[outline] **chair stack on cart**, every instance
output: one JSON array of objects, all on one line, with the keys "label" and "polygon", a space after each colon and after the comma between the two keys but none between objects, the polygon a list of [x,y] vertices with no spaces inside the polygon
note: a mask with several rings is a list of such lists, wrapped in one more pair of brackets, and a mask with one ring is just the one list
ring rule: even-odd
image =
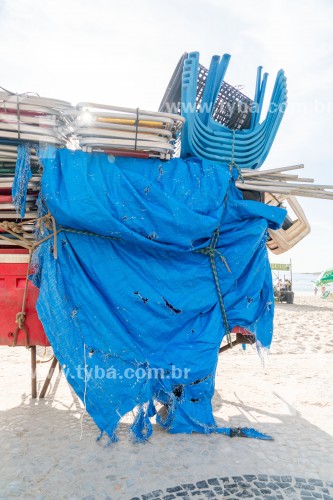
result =
[{"label": "chair stack on cart", "polygon": [[18,145],[23,142],[50,144],[57,146],[67,146],[67,137],[68,119],[64,112],[71,109],[70,103],[54,99],[46,98],[28,94],[20,95],[14,94],[7,92],[0,92],[0,144],[13,145]]},{"label": "chair stack on cart", "polygon": [[26,205],[23,217],[18,213],[17,208],[14,204],[12,198],[12,188],[15,172],[15,162],[4,161],[0,160],[0,222],[3,223],[6,221],[7,228],[0,227],[0,235],[6,236],[6,239],[0,238],[0,249],[22,248],[22,239],[21,246],[17,246],[17,238],[13,234],[13,230],[17,236],[21,236],[28,240],[34,240],[34,222],[37,216],[37,211],[36,202],[38,195],[41,175],[38,171],[37,158],[32,155],[31,159],[33,175],[28,184],[28,189],[26,197]]},{"label": "chair stack on cart", "polygon": [[230,58],[228,54],[213,57],[208,71],[199,64],[199,53],[190,53],[185,60],[182,74],[181,113],[186,119],[182,134],[182,142],[181,157],[196,156],[210,160],[227,161],[233,160],[240,168],[256,169],[262,165],[269,152],[284,114],[287,102],[287,91],[286,78],[283,70],[278,71],[266,118],[260,124],[260,120],[268,74],[262,75],[262,67],[258,68],[254,101],[250,100],[241,94],[240,98],[233,93],[233,87],[224,85],[224,79]]},{"label": "chair stack on cart", "polygon": [[74,137],[82,149],[87,152],[102,152],[119,156],[126,156],[142,158],[148,158],[157,157],[163,159],[169,159],[175,154],[179,140],[179,133],[184,121],[183,117],[174,114],[146,111],[139,109],[126,108],[86,102],[82,102],[77,105],[77,110],[75,114]]},{"label": "chair stack on cart", "polygon": [[[36,200],[38,195],[41,173],[37,154],[38,148],[48,145],[53,145],[57,147],[65,147],[68,143],[68,137],[71,119],[69,113],[72,108],[68,102],[38,96],[29,94],[19,95],[8,92],[0,92],[0,222],[6,221],[8,229],[1,227],[0,232],[6,239],[0,238],[0,248],[18,248],[13,231],[19,236],[23,236],[27,240],[33,239],[34,226],[33,222],[37,216]],[[13,200],[12,191],[15,175],[16,163],[20,154],[26,155],[27,160],[21,159],[29,162],[30,173],[32,177],[28,180],[24,211],[20,214],[17,205]],[[27,151],[20,151],[20,148],[25,145]]]}]

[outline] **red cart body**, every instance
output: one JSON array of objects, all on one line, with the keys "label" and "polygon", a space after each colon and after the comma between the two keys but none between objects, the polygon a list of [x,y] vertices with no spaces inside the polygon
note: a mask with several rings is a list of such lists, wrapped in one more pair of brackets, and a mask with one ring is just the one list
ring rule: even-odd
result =
[{"label": "red cart body", "polygon": [[[14,332],[17,326],[15,322],[16,314],[21,311],[29,257],[25,250],[9,249],[11,250],[0,250],[0,345],[5,345],[12,346],[14,341]],[[50,345],[36,311],[36,303],[38,296],[38,289],[29,281],[26,305],[26,313],[25,324],[28,330],[30,346],[48,346]],[[16,345],[23,346],[26,344],[25,332],[20,330],[17,337]]]}]

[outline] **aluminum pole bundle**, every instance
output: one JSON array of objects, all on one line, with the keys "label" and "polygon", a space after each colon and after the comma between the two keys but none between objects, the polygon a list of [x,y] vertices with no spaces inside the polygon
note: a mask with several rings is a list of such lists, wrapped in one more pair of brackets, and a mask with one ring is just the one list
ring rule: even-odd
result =
[{"label": "aluminum pole bundle", "polygon": [[333,200],[333,185],[329,185],[313,184],[313,179],[301,178],[296,175],[291,175],[283,173],[304,168],[304,165],[296,165],[289,167],[285,167],[274,169],[257,171],[241,170],[243,181],[238,180],[235,185],[242,190],[251,190],[259,192],[266,192],[276,194],[282,194],[292,196],[297,196]]}]

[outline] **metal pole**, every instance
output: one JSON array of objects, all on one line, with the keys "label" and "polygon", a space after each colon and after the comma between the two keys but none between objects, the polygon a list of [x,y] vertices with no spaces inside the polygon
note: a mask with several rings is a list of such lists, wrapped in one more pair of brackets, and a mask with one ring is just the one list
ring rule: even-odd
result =
[{"label": "metal pole", "polygon": [[53,375],[58,361],[56,357],[54,357],[50,368],[45,381],[42,389],[40,393],[39,398],[42,399],[44,398],[48,388]]},{"label": "metal pole", "polygon": [[32,398],[35,399],[37,398],[37,382],[36,365],[37,367],[36,358],[36,346],[32,346],[30,347],[31,353],[31,390]]}]

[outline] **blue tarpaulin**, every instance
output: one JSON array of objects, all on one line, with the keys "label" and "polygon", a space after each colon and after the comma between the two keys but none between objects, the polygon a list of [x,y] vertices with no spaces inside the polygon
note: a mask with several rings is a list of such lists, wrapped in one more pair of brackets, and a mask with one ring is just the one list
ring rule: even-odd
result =
[{"label": "blue tarpaulin", "polygon": [[[171,432],[222,432],[230,435],[230,428],[218,429],[213,418],[211,403],[219,348],[226,331],[212,266],[214,260],[229,327],[242,326],[251,331],[261,346],[267,347],[271,344],[274,300],[270,268],[266,248],[267,228],[278,229],[286,216],[285,210],[246,200],[235,186],[236,168],[231,172],[228,164],[192,158],[184,160],[176,158],[169,161],[109,157],[105,155],[48,148],[43,154],[42,200],[55,219],[59,232],[38,248],[38,269],[33,278],[40,290],[37,309],[47,335],[70,383],[101,430],[114,440],[120,418],[135,407],[137,416],[131,430],[137,440],[145,440],[151,433],[150,417],[155,414],[156,401],[164,405],[164,416],[157,415],[157,421]],[[197,251],[209,247],[212,235],[219,228],[216,250],[210,253]],[[57,244],[57,259],[53,250]]]}]

